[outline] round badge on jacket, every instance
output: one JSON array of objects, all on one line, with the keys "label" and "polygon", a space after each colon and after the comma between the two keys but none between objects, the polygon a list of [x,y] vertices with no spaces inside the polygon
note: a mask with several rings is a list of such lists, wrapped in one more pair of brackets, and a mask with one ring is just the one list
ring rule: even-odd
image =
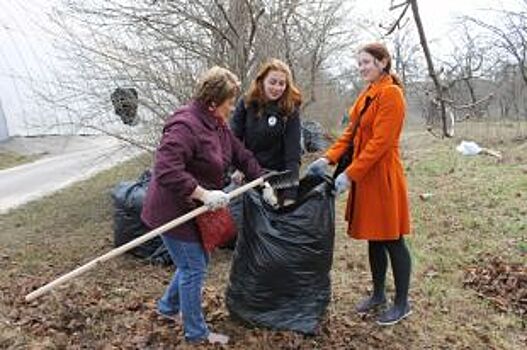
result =
[{"label": "round badge on jacket", "polygon": [[268,124],[270,127],[274,127],[277,123],[278,120],[276,116],[273,115],[268,118]]}]

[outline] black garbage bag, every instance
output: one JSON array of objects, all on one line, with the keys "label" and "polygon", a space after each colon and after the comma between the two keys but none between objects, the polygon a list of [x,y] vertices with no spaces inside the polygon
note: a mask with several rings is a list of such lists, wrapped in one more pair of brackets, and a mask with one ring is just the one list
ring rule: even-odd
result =
[{"label": "black garbage bag", "polygon": [[[114,246],[118,247],[148,232],[147,228],[142,222],[140,217],[142,206],[151,176],[151,172],[148,170],[141,175],[137,181],[120,182],[112,189],[111,194],[114,205],[113,225],[114,235]],[[172,264],[169,254],[160,237],[156,237],[127,252],[150,263],[166,265]]]},{"label": "black garbage bag", "polygon": [[325,136],[325,131],[323,126],[319,122],[307,120],[302,122],[301,130],[302,132],[302,147],[303,151],[309,153],[321,151],[325,150],[329,147],[329,143]]},{"label": "black garbage bag", "polygon": [[332,264],[335,228],[334,219],[335,212],[332,180],[307,177],[300,181],[298,201],[295,205],[275,210],[263,202],[256,191],[248,191],[244,196],[244,217],[243,230],[239,232],[237,245],[234,251],[229,283],[226,294],[226,305],[232,317],[256,326],[262,326],[274,329],[291,330],[307,334],[314,334],[331,298],[330,271]]}]

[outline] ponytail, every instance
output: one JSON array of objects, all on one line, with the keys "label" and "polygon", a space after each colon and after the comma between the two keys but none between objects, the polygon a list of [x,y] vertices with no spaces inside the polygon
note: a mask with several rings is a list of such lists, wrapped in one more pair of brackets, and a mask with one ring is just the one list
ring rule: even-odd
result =
[{"label": "ponytail", "polygon": [[403,84],[401,80],[395,73],[391,72],[387,73],[390,75],[395,85],[399,86],[404,93],[404,88]]}]

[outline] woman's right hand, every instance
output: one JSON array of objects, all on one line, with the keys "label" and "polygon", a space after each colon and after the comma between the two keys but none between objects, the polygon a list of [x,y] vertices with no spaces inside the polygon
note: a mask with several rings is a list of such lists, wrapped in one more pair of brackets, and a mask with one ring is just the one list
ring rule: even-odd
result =
[{"label": "woman's right hand", "polygon": [[311,176],[323,177],[326,173],[328,169],[329,161],[326,157],[321,157],[309,164],[307,168],[306,175]]},{"label": "woman's right hand", "polygon": [[215,210],[228,205],[229,201],[229,197],[228,197],[227,193],[224,192],[220,190],[209,190],[204,192],[202,199],[203,203],[211,210]]},{"label": "woman's right hand", "polygon": [[192,194],[191,193],[191,198],[199,200],[211,210],[215,210],[228,205],[229,201],[229,197],[228,194],[220,190],[207,190],[202,187],[198,185]]}]

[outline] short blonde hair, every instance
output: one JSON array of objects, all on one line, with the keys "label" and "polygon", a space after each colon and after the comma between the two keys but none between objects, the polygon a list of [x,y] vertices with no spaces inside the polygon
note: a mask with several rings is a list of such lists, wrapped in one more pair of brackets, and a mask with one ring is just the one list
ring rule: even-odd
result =
[{"label": "short blonde hair", "polygon": [[220,105],[228,99],[237,96],[240,92],[240,82],[237,76],[229,70],[218,66],[214,66],[202,74],[199,78],[194,90],[193,98],[207,106],[215,105],[216,106]]}]

